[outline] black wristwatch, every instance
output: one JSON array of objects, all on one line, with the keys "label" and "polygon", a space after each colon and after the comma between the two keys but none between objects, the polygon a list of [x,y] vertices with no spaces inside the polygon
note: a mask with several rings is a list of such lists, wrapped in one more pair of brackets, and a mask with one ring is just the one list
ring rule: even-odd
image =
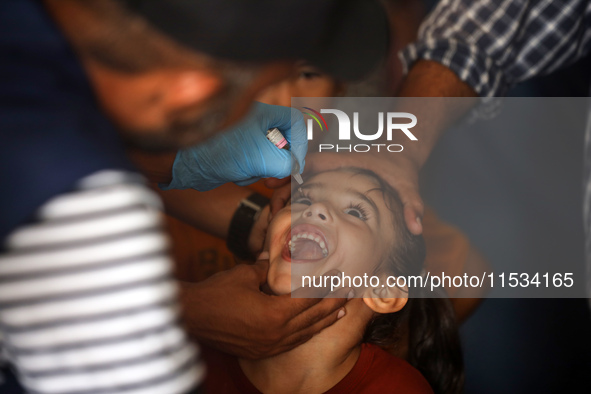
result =
[{"label": "black wristwatch", "polygon": [[257,193],[255,193],[241,201],[239,206],[232,218],[229,229],[226,243],[229,250],[240,259],[247,260],[254,260],[254,256],[250,251],[248,247],[248,241],[254,224],[259,217],[263,209],[269,202],[268,198]]}]

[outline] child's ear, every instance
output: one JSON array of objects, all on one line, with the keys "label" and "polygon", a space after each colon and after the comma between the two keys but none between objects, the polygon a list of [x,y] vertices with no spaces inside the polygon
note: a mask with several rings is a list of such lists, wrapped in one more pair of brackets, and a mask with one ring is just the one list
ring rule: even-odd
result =
[{"label": "child's ear", "polygon": [[395,287],[391,288],[387,287],[368,289],[367,297],[363,298],[364,303],[375,312],[383,314],[398,312],[405,306],[408,300],[408,287],[402,288]]}]

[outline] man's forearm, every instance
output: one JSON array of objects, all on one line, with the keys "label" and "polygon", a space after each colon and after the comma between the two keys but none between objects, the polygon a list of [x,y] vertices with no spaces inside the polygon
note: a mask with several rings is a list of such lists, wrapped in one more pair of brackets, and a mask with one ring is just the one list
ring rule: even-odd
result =
[{"label": "man's forearm", "polygon": [[136,149],[129,149],[127,152],[129,157],[132,161],[141,171],[143,175],[147,177],[150,182],[161,183],[169,183],[172,179],[172,168],[175,160],[176,152],[156,153],[149,153]]},{"label": "man's forearm", "polygon": [[241,200],[254,193],[249,189],[230,183],[206,192],[201,192],[191,189],[162,191],[158,188],[157,183],[169,183],[172,178],[172,167],[175,157],[175,153],[165,154],[148,154],[138,151],[129,150],[130,157],[152,184],[153,188],[160,196],[164,202],[166,212],[178,219],[212,235],[226,239],[231,219]]},{"label": "man's forearm", "polygon": [[405,144],[405,151],[412,155],[419,169],[424,164],[440,135],[443,131],[467,112],[473,106],[477,103],[477,94],[470,86],[461,80],[448,68],[436,62],[425,60],[420,60],[413,65],[403,82],[399,93],[399,97],[405,97],[401,101],[401,108],[417,116],[419,122],[413,130],[417,132],[420,143],[414,144]]},{"label": "man's forearm", "polygon": [[477,97],[476,92],[469,85],[464,82],[454,73],[445,66],[433,61],[425,60],[419,60],[413,66],[403,81],[398,95],[401,97]]},{"label": "man's forearm", "polygon": [[157,190],[164,202],[166,212],[179,219],[197,228],[210,234],[224,239],[227,237],[230,224],[232,218],[241,201],[253,193],[250,189],[230,183],[206,192],[200,192],[192,189],[163,191]]}]

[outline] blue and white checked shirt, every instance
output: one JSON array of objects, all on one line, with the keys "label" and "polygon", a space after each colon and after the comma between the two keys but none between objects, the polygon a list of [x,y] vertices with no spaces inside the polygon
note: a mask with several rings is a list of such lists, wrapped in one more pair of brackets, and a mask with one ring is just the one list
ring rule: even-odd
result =
[{"label": "blue and white checked shirt", "polygon": [[587,0],[442,0],[421,25],[418,41],[405,48],[400,57],[407,71],[417,59],[427,59],[441,63],[453,71],[482,97],[502,96],[515,84],[535,76],[546,74],[572,63],[591,51],[591,2]]}]

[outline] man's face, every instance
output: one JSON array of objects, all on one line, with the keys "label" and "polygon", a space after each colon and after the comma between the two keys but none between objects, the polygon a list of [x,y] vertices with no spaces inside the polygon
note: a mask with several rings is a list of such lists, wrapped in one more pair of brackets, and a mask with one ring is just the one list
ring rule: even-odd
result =
[{"label": "man's face", "polygon": [[240,120],[247,112],[256,95],[266,87],[288,76],[293,66],[292,62],[274,62],[259,67],[247,76],[248,80],[244,81],[238,85],[227,82],[215,69],[168,69],[156,70],[138,74],[127,74],[111,70],[90,61],[86,65],[99,101],[106,113],[121,130],[125,139],[137,147],[152,151],[174,150],[201,142],[226,127]]}]

